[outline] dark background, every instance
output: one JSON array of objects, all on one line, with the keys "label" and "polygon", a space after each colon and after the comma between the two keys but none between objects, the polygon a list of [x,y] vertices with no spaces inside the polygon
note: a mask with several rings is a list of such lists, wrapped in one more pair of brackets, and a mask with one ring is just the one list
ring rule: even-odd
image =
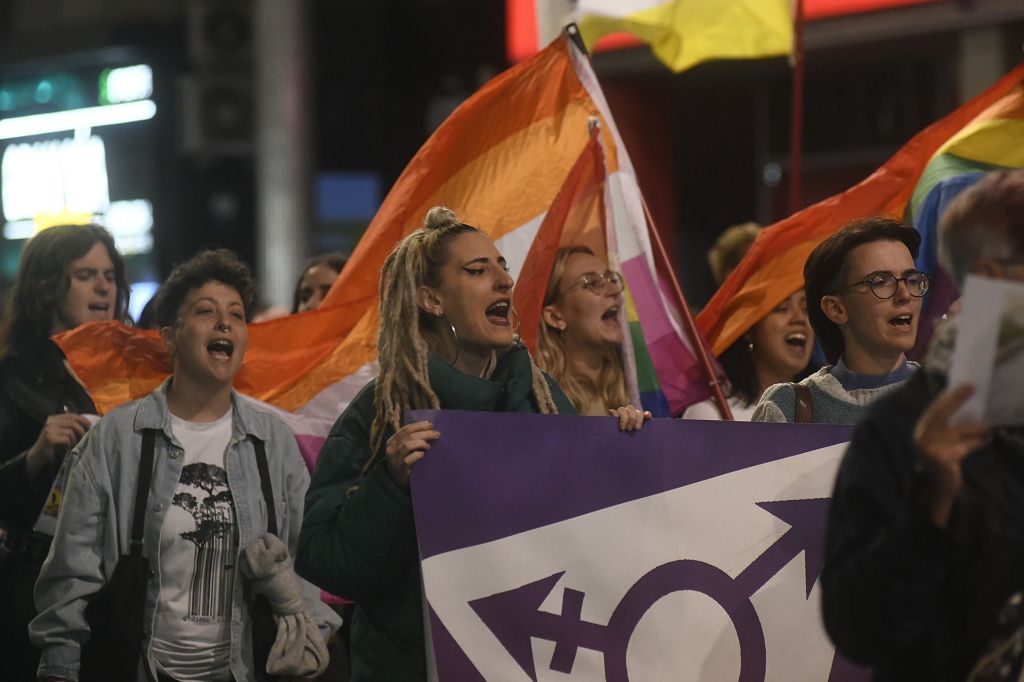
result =
[{"label": "dark background", "polygon": [[[154,204],[156,245],[152,256],[135,266],[135,277],[160,277],[203,244],[224,244],[255,260],[255,230],[251,3],[222,0],[203,3],[207,24],[188,23],[190,3],[147,3],[110,0],[67,0],[51,3],[11,0],[0,3],[0,80],[129,55],[154,66],[159,115],[133,133],[125,129],[108,150],[112,193],[130,185],[145,186]],[[310,3],[311,107],[314,217],[304,244],[308,253],[336,248],[350,250],[388,188],[445,113],[492,75],[507,67],[504,2],[469,0],[425,0],[398,2],[315,0]],[[673,255],[691,305],[700,307],[714,291],[704,254],[719,232],[730,224],[750,220],[771,222],[787,215],[790,73],[786,59],[708,63],[681,74],[670,73],[641,48],[595,56],[595,67],[629,149],[656,222]],[[810,45],[806,58],[803,204],[823,198],[858,182],[919,130],[952,110],[964,97],[957,85],[959,27],[947,26],[921,35],[914,8],[892,13],[893,21],[906,23],[906,33]],[[1007,69],[1020,59],[1024,20],[1013,16],[995,24],[1003,42]],[[0,240],[0,262],[7,277],[23,243]],[[358,185],[357,198],[339,203],[338,196]]]}]

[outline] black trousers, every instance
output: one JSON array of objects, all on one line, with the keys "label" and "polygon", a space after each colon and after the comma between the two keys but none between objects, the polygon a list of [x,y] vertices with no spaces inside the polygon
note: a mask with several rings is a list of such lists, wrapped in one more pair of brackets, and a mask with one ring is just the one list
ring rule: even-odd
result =
[{"label": "black trousers", "polygon": [[0,658],[0,680],[7,682],[35,682],[41,652],[29,642],[27,627],[36,614],[33,598],[34,586],[43,561],[38,558],[9,552],[6,548],[0,547],[0,610],[4,614],[0,618],[0,639],[5,653]]}]

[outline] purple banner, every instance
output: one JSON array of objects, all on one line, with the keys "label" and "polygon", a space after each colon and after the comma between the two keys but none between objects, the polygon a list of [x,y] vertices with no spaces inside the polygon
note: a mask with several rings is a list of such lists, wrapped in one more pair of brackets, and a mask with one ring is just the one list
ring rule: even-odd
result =
[{"label": "purple banner", "polygon": [[636,433],[620,433],[615,419],[427,410],[408,415],[409,420],[430,419],[442,436],[412,472],[413,497],[437,678],[442,680],[651,679],[826,680],[863,679],[863,674],[841,666],[820,626],[817,583],[823,558],[825,513],[835,473],[850,427],[655,420]]}]

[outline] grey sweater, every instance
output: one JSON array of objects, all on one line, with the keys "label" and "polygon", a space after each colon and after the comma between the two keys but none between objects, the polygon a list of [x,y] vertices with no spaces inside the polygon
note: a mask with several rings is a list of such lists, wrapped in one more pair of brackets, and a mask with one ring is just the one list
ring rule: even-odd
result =
[{"label": "grey sweater", "polygon": [[[810,389],[813,408],[812,422],[817,423],[844,425],[852,425],[857,423],[866,407],[880,397],[903,385],[906,381],[898,381],[878,388],[846,390],[837,378],[830,373],[831,366],[827,366],[799,382]],[[771,386],[763,394],[752,416],[752,421],[771,422],[795,422],[795,393],[792,383],[783,383]]]}]

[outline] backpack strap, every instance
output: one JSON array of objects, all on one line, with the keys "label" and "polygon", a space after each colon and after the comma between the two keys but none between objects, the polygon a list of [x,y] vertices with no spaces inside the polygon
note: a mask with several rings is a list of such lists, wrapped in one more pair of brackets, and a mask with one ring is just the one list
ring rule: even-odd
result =
[{"label": "backpack strap", "polygon": [[262,492],[267,510],[268,520],[268,525],[267,532],[279,536],[276,515],[276,509],[271,482],[267,457],[264,442],[260,439],[250,435],[254,447],[260,479]]},{"label": "backpack strap", "polygon": [[798,383],[793,383],[795,401],[794,416],[795,423],[811,423],[813,420],[813,403],[812,394],[809,388],[805,385]]},{"label": "backpack strap", "polygon": [[152,476],[156,430],[152,429],[144,429],[142,433],[142,442],[138,476],[135,499],[130,544],[130,553],[140,555],[142,550],[146,509]]}]

